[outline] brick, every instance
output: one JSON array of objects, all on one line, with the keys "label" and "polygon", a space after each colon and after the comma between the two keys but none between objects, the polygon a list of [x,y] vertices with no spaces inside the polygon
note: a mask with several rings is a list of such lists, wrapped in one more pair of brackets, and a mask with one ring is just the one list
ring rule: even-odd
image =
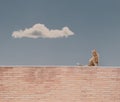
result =
[{"label": "brick", "polygon": [[0,102],[120,102],[120,68],[103,68],[98,66],[98,67],[87,67],[82,66],[78,67],[79,66],[72,67],[68,66],[64,67],[60,66],[56,67],[26,67],[19,66],[15,67],[0,67]]}]

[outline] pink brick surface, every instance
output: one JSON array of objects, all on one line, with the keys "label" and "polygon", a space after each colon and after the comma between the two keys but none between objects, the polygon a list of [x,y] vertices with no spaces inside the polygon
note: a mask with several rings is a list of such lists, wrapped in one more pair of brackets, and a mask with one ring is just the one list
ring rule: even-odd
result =
[{"label": "pink brick surface", "polygon": [[112,68],[92,67],[22,67],[18,66],[20,67],[0,67],[0,102],[120,102],[120,68]]}]

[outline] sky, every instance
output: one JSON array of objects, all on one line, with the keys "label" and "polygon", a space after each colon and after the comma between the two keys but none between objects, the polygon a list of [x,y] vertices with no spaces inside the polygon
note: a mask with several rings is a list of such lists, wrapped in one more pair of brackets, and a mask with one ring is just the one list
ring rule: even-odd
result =
[{"label": "sky", "polygon": [[89,60],[91,56],[91,51],[96,48],[100,57],[100,66],[120,66],[120,7],[120,0],[0,0],[0,65],[57,65],[63,65],[68,66],[66,65],[73,66],[79,64],[83,65],[87,65]]}]

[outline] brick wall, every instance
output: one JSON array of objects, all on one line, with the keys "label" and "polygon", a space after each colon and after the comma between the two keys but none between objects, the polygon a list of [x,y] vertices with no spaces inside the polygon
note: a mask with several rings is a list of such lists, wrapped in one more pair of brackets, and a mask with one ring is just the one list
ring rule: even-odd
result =
[{"label": "brick wall", "polygon": [[18,66],[20,67],[0,67],[0,102],[120,102],[120,68],[112,68],[92,67],[42,67],[22,67]]}]

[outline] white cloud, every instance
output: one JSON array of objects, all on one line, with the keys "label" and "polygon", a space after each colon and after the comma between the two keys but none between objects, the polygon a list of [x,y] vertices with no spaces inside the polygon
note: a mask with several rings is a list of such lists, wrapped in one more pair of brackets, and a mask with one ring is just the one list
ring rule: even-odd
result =
[{"label": "white cloud", "polygon": [[67,27],[64,27],[60,30],[56,29],[52,30],[54,29],[49,29],[43,24],[35,24],[34,26],[30,28],[26,28],[25,30],[14,31],[12,34],[12,37],[17,38],[24,38],[22,37],[31,38],[58,38],[67,37],[75,34]]}]

